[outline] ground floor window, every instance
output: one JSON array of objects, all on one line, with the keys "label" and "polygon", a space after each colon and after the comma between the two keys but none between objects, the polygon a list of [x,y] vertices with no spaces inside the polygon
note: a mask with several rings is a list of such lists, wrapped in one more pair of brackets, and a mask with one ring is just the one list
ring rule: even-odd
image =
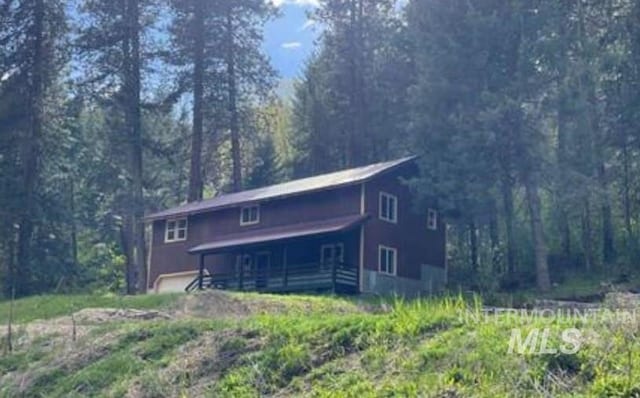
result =
[{"label": "ground floor window", "polygon": [[332,243],[330,244],[325,244],[321,246],[321,264],[324,266],[329,266],[335,263],[344,263],[344,247],[343,243]]},{"label": "ground floor window", "polygon": [[397,271],[396,269],[397,261],[397,249],[381,245],[379,247],[379,271],[386,274],[395,275]]}]

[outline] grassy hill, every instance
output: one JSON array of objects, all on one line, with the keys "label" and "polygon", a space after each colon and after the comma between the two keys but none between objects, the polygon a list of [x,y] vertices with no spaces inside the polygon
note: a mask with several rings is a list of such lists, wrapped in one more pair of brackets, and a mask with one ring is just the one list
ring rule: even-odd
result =
[{"label": "grassy hill", "polygon": [[[0,396],[30,396],[231,397],[351,397],[584,396],[638,396],[640,392],[640,350],[636,341],[640,323],[635,317],[536,317],[516,313],[485,314],[479,301],[449,298],[415,301],[377,301],[326,297],[258,295],[205,292],[193,295],[164,295],[135,297],[53,296],[30,298],[15,302],[14,351],[0,356]],[[573,353],[508,353],[513,328],[521,330],[524,338],[531,329],[548,330],[548,347],[562,346],[562,331],[575,328],[581,332],[580,349]],[[9,303],[0,303],[0,321],[6,325]],[[4,337],[0,351],[7,351]]]}]

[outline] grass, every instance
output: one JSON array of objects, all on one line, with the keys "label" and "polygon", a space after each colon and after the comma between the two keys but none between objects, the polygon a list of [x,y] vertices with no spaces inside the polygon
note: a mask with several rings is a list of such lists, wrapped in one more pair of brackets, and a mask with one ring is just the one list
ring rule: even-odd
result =
[{"label": "grass", "polygon": [[[640,395],[640,323],[637,319],[533,317],[511,314],[484,316],[480,299],[465,300],[459,297],[411,301],[392,300],[385,303],[385,309],[373,312],[330,310],[354,304],[339,298],[321,297],[313,298],[293,296],[264,296],[264,300],[283,300],[293,311],[278,314],[258,313],[245,319],[230,321],[196,318],[167,321],[145,321],[111,324],[100,327],[74,346],[55,347],[46,339],[36,339],[24,350],[0,357],[0,396],[122,396],[132,391],[142,397],[187,396],[232,397],[256,397],[268,395],[299,397],[387,397],[538,396],[631,397]],[[524,337],[531,331],[548,331],[548,347],[559,347],[563,344],[562,333],[575,328],[582,333],[580,350],[574,353],[508,353],[512,330],[519,329]],[[155,308],[171,305],[174,296],[130,302],[140,308]],[[262,296],[250,294],[235,296],[243,300],[259,300]]]},{"label": "grass", "polygon": [[[34,296],[18,300],[14,302],[13,319],[15,323],[24,323],[39,319],[44,320],[70,314],[85,308],[122,308],[145,309],[160,309],[168,306],[177,300],[180,294],[162,294],[158,295],[121,296],[113,295],[56,295]],[[8,300],[0,301],[0,324],[6,324],[9,318],[10,304]]]},{"label": "grass", "polygon": [[529,306],[533,304],[535,300],[542,299],[560,300],[581,301],[600,301],[606,293],[615,290],[619,291],[636,290],[640,287],[640,274],[633,274],[627,275],[622,281],[618,273],[612,271],[606,272],[602,270],[595,270],[591,273],[587,274],[583,272],[568,272],[564,277],[562,283],[554,284],[549,291],[543,293],[534,288],[526,289],[522,289],[512,293],[500,292],[495,292],[484,297],[488,305],[505,306],[514,306],[518,307]]}]

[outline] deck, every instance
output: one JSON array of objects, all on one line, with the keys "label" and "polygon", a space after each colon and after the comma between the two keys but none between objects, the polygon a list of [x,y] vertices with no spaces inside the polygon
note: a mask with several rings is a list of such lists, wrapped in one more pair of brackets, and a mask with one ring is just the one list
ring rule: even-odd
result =
[{"label": "deck", "polygon": [[249,291],[279,293],[290,292],[332,291],[336,293],[353,294],[358,293],[359,283],[359,270],[356,266],[340,263],[331,264],[312,263],[297,265],[288,265],[284,267],[273,267],[264,270],[256,269],[244,269],[240,266],[235,272],[224,274],[220,273],[198,277],[187,286],[186,291],[209,288],[238,291]]}]

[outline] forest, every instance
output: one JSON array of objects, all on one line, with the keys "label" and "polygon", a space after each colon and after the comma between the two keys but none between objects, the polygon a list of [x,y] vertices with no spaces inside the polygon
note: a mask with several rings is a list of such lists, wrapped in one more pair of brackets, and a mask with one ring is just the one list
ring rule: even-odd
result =
[{"label": "forest", "polygon": [[0,0],[0,288],[4,297],[56,292],[118,292],[130,294],[145,290],[146,234],[143,214],[189,201],[408,155],[419,155],[420,176],[406,182],[422,201],[436,201],[447,222],[450,285],[481,292],[535,288],[544,292],[572,277],[598,275],[621,280],[637,273],[640,251],[640,0],[320,0],[309,16],[321,29],[314,51],[288,97],[276,94],[279,78],[262,46],[265,23],[278,17],[279,8],[266,0]]}]

